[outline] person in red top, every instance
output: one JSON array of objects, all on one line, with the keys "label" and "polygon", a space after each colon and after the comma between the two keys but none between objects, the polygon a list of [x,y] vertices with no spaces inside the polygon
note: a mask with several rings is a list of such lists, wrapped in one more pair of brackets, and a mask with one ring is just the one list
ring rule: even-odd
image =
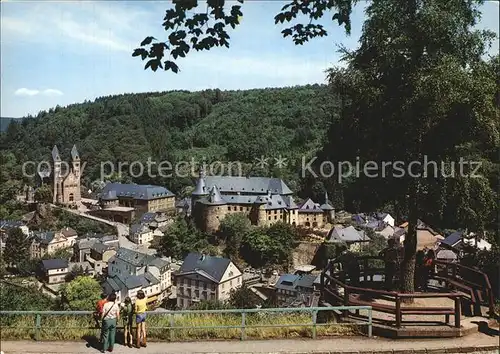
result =
[{"label": "person in red top", "polygon": [[430,249],[427,253],[424,259],[424,275],[425,277],[423,283],[424,290],[427,290],[428,281],[430,277],[434,274],[435,262],[435,254],[434,250]]},{"label": "person in red top", "polygon": [[[97,301],[96,306],[95,312],[94,314],[94,318],[98,327],[101,327],[101,320],[103,309],[104,304],[107,302],[107,295],[103,293],[101,295],[101,299]],[[100,339],[100,343],[102,343],[102,330],[101,332]]]}]

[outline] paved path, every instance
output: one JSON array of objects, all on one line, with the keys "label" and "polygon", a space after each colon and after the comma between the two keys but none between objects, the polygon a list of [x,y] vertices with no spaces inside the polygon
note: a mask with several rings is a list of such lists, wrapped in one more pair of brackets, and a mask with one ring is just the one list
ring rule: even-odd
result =
[{"label": "paved path", "polygon": [[[171,354],[198,353],[216,353],[220,354],[231,353],[285,353],[289,354],[294,353],[382,353],[386,354],[419,353],[438,353],[439,348],[441,353],[479,353],[498,354],[499,335],[489,336],[478,332],[465,337],[452,339],[445,339],[393,340],[377,338],[371,339],[364,337],[346,337],[314,340],[310,339],[277,340],[257,341],[242,341],[180,342],[157,342],[149,343],[147,348],[132,349],[116,344],[114,352],[120,353],[139,353],[146,354],[167,353]],[[95,353],[98,351],[91,347],[87,347],[85,342],[45,342],[23,341],[6,341],[1,343],[2,350],[5,354],[12,353]]]}]

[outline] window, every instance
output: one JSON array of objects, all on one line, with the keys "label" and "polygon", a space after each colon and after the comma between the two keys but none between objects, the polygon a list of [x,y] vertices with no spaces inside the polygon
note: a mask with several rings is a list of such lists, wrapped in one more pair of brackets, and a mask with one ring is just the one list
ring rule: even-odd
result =
[{"label": "window", "polygon": [[275,214],[274,219],[275,220],[277,220],[277,216]]},{"label": "window", "polygon": [[230,280],[229,286],[232,287],[232,280]]},{"label": "window", "polygon": [[277,210],[274,210],[274,214],[277,214]]},{"label": "window", "polygon": [[231,211],[231,207],[229,205],[228,207],[228,211]]},{"label": "window", "polygon": [[235,205],[234,207],[234,211],[237,211],[237,207]]},{"label": "window", "polygon": [[240,207],[240,211],[243,211],[243,207]]},{"label": "window", "polygon": [[226,288],[225,287],[225,283],[222,283],[222,289]]},{"label": "window", "polygon": [[234,274],[231,270],[229,273],[229,277],[232,277]]}]

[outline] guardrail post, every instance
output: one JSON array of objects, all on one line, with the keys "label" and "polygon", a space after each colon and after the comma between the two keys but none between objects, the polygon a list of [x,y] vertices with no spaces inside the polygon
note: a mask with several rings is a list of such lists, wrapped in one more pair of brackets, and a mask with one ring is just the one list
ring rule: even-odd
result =
[{"label": "guardrail post", "polygon": [[35,334],[34,336],[36,341],[38,341],[40,340],[41,332],[40,334],[41,324],[41,315],[39,314],[36,315],[35,324]]},{"label": "guardrail post", "polygon": [[455,321],[455,326],[456,328],[460,328],[461,324],[461,304],[460,297],[455,297],[455,315],[454,313]]},{"label": "guardrail post", "polygon": [[169,337],[170,341],[173,341],[173,328],[175,323],[174,322],[174,316],[175,315],[171,314],[169,316],[169,326],[170,324]]},{"label": "guardrail post", "polygon": [[312,331],[312,338],[315,339],[316,339],[316,335],[317,335],[316,331],[317,315],[317,310],[313,310],[312,313],[312,324],[313,322]]},{"label": "guardrail post", "polygon": [[402,318],[401,311],[401,301],[400,297],[396,294],[395,301],[396,299],[396,307],[395,311],[396,321],[396,327],[399,328],[401,327],[401,322]]},{"label": "guardrail post", "polygon": [[246,326],[246,312],[242,311],[242,315],[241,330],[241,339],[242,341],[246,339],[246,334],[245,330]]},{"label": "guardrail post", "polygon": [[368,317],[369,315],[368,320],[368,337],[372,338],[372,307],[369,308]]},{"label": "guardrail post", "polygon": [[[347,286],[344,286],[344,306],[349,306],[349,291]],[[346,318],[348,317],[349,311],[350,310],[343,310],[343,317]]]}]

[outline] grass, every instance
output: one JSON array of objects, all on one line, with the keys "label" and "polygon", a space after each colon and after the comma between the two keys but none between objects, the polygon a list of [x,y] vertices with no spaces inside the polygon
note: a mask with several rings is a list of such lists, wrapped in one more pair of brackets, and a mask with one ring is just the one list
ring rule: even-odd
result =
[{"label": "grass", "polygon": [[[148,315],[147,326],[148,336],[150,340],[167,341],[222,340],[241,339],[241,329],[242,319],[241,314],[230,313],[176,314],[171,317],[170,315],[152,313]],[[305,324],[312,324],[311,314],[302,312],[290,312],[288,313],[246,313],[246,321],[245,336],[249,339],[267,339],[311,337],[313,333],[312,326]],[[99,330],[95,328],[95,324],[91,315],[42,315],[39,340],[76,340],[97,335]],[[2,340],[35,339],[35,315],[2,315],[0,321],[2,332]],[[320,311],[316,333],[318,337],[348,335],[354,335],[359,334],[358,327],[348,324],[336,325],[332,318],[328,319]],[[214,326],[239,327],[237,328],[192,328],[195,327],[212,327]],[[173,327],[187,327],[170,329],[170,321],[173,321]],[[273,325],[278,327],[256,327]]]}]

